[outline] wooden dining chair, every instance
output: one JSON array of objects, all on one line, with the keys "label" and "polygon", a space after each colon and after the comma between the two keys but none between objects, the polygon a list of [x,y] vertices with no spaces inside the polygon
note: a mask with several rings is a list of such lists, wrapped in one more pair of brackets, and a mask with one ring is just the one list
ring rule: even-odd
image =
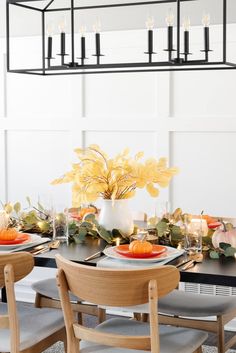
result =
[{"label": "wooden dining chair", "polygon": [[[217,336],[217,341],[218,353],[224,353],[236,343],[236,334],[227,341],[225,339],[225,333],[224,326],[230,321],[236,317],[236,298],[232,297],[213,295],[206,295],[191,293],[179,290],[175,290],[159,301],[159,313],[160,311],[159,319],[160,323],[182,327],[199,329],[215,333]],[[207,317],[214,317],[214,320],[208,320]]]},{"label": "wooden dining chair", "polygon": [[[97,268],[74,263],[57,254],[56,259],[58,270],[57,279],[64,317],[67,335],[68,349],[69,353],[83,353],[87,352],[94,353],[127,353],[131,350],[132,353],[143,353],[148,351],[152,353],[200,353],[202,344],[207,337],[206,333],[199,330],[176,328],[169,326],[159,326],[158,322],[157,305],[158,299],[167,294],[175,288],[179,281],[179,272],[174,266],[165,266],[157,268],[150,268],[130,270],[126,270]],[[150,323],[140,322],[126,318],[115,318],[109,319],[98,325],[95,329],[86,327],[80,324],[75,320],[69,296],[70,292],[84,300],[103,306],[113,306],[120,307],[143,304],[149,301]]]},{"label": "wooden dining chair", "polygon": [[[51,308],[61,308],[61,303],[60,301],[58,288],[56,282],[56,278],[51,278],[47,279],[41,280],[32,284],[32,289],[36,292],[35,301],[35,307],[40,308],[46,307]],[[91,315],[97,317],[99,324],[105,320],[105,309],[97,307],[96,305],[88,303],[84,303],[81,299],[74,295],[70,293],[69,295],[73,311],[77,313],[77,319],[79,323],[82,323],[83,318],[83,314]]]},{"label": "wooden dining chair", "polygon": [[34,261],[32,255],[25,252],[0,255],[0,288],[6,288],[7,303],[0,302],[0,352],[21,353],[37,353],[41,352],[58,341],[62,341],[66,344],[66,335],[63,316],[61,310],[49,309],[39,309],[24,303],[16,303],[14,288],[14,283],[20,280],[30,273],[34,266]]},{"label": "wooden dining chair", "polygon": [[[36,292],[35,301],[35,306],[41,308],[39,307],[61,308],[61,304],[60,302],[58,289],[56,283],[56,278],[50,278],[48,279],[41,280],[32,284],[32,289]],[[77,313],[78,322],[82,324],[83,314],[95,316],[98,318],[98,322],[100,323],[104,321],[106,316],[106,312],[105,309],[97,307],[96,305],[88,303],[84,303],[81,299],[75,296],[70,293],[70,300],[72,305],[73,311]],[[147,222],[147,214],[141,211],[136,211],[131,213],[135,221]],[[77,209],[70,209],[71,212],[79,210]]]}]

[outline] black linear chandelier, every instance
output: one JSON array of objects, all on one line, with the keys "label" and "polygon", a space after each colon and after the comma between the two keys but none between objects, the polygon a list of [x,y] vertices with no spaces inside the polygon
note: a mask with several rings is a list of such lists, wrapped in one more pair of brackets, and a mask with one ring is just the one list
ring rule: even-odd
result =
[{"label": "black linear chandelier", "polygon": [[[55,5],[57,0],[7,0],[7,68],[8,72],[42,75],[85,74],[138,72],[172,71],[191,70],[209,70],[236,69],[236,63],[227,61],[227,0],[222,0],[222,36],[221,59],[216,61],[211,61],[208,56],[211,51],[210,38],[209,15],[205,14],[202,19],[203,31],[201,54],[201,59],[191,61],[189,27],[189,19],[185,17],[182,31],[181,14],[181,5],[188,2],[196,2],[199,0],[157,0],[115,3],[95,5],[75,5],[75,0],[67,0],[67,7],[58,7]],[[138,6],[167,4],[169,3],[176,8],[176,25],[174,25],[174,15],[172,11],[167,14],[166,19],[167,26],[166,33],[167,38],[166,43],[166,48],[163,48],[166,58],[164,61],[158,60],[158,53],[154,53],[153,18],[149,17],[146,22],[147,32],[147,41],[142,53],[145,52],[147,58],[142,62],[131,62],[105,63],[110,57],[101,51],[102,45],[102,38],[100,35],[100,25],[98,20],[94,28],[95,32],[94,37],[94,51],[93,58],[86,58],[86,37],[82,27],[79,39],[75,32],[75,14],[78,12],[93,9],[99,9],[125,7]],[[12,59],[13,55],[11,49],[11,15],[10,11],[12,6],[24,8],[27,12],[33,11],[38,13],[40,17],[41,35],[41,51],[39,65],[33,68],[12,68]],[[59,49],[60,53],[53,53],[53,43],[54,39],[48,28],[46,21],[46,14],[60,12],[69,13],[70,19],[70,30],[68,35],[65,32],[64,24],[61,24]],[[66,51],[66,44],[70,41],[70,49],[68,53]],[[41,2],[43,5],[41,8],[37,5]],[[55,58],[56,54],[58,59]]]}]

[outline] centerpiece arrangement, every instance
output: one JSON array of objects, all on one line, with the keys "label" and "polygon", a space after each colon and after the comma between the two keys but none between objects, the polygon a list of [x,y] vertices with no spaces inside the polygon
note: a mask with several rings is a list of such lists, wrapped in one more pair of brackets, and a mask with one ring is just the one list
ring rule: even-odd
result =
[{"label": "centerpiece arrangement", "polygon": [[[134,197],[137,190],[145,188],[151,197],[157,197],[159,193],[159,188],[168,186],[171,179],[177,172],[177,168],[168,168],[166,158],[159,159],[151,158],[143,161],[143,153],[139,152],[134,157],[130,156],[128,148],[111,159],[96,145],[90,145],[88,148],[75,150],[79,162],[72,165],[72,170],[51,183],[55,185],[62,183],[72,183],[72,207],[69,211],[69,241],[80,243],[88,236],[104,239],[108,243],[113,245],[117,238],[122,243],[129,242],[130,236],[137,234],[137,226],[135,226],[127,203],[130,198]],[[53,228],[52,212],[39,203],[33,205],[29,197],[27,197],[28,207],[23,209],[19,201],[14,204],[9,202],[2,205],[3,211],[0,211],[0,229],[2,238],[16,236],[12,231],[5,232],[5,229],[16,229],[21,232],[28,233],[38,233],[44,236],[52,236]],[[156,234],[159,244],[175,246],[180,246],[184,236],[184,224],[192,222],[193,218],[199,217],[184,213],[178,208],[172,213],[165,214],[159,219],[153,217],[148,220],[147,230],[149,234]],[[208,225],[203,238],[205,249],[211,249],[210,254],[211,258],[218,258],[222,255],[227,256],[236,256],[236,232],[231,225],[202,214],[200,217],[206,221]],[[92,204],[100,198],[103,202],[100,210]]]},{"label": "centerpiece arrangement", "polygon": [[[136,190],[145,188],[148,193],[151,197],[157,197],[159,194],[159,188],[168,186],[171,179],[177,172],[177,168],[168,168],[166,158],[161,158],[158,160],[154,158],[150,158],[143,161],[143,152],[139,152],[133,157],[130,156],[128,148],[126,149],[113,158],[109,158],[107,154],[96,145],[91,145],[84,149],[77,148],[75,151],[80,162],[73,164],[72,169],[60,178],[53,181],[52,184],[56,184],[72,182],[72,207],[70,211],[69,232],[69,237],[71,241],[82,242],[87,235],[95,237],[101,237],[109,243],[113,243],[118,236],[122,241],[127,241],[130,235],[136,233],[136,228],[133,222],[132,215],[128,206],[128,200],[135,196]],[[26,232],[39,233],[43,235],[48,236],[52,234],[52,214],[39,203],[33,205],[28,197],[28,209],[23,211],[18,201],[15,205],[10,203],[3,205],[3,209],[9,216],[10,222],[9,226],[12,227],[16,226],[19,230]],[[102,198],[103,204],[99,213],[96,207],[89,205]]]},{"label": "centerpiece arrangement", "polygon": [[110,231],[117,228],[121,233],[123,237],[129,237],[133,232],[134,226],[131,212],[129,210],[127,200],[135,196],[136,190],[145,188],[148,193],[151,197],[157,197],[159,194],[159,188],[168,186],[171,179],[177,172],[177,168],[168,168],[166,158],[156,159],[152,157],[142,162],[143,152],[138,152],[132,159],[127,148],[113,158],[109,158],[107,154],[96,145],[91,145],[84,149],[77,148],[75,151],[80,162],[73,164],[72,170],[67,173],[61,178],[54,180],[53,184],[65,183],[72,182],[72,199],[73,207],[81,207],[81,205],[97,201],[99,198],[103,200],[103,203],[98,220],[99,225]]},{"label": "centerpiece arrangement", "polygon": [[[177,208],[173,213],[164,214],[162,218],[151,217],[148,221],[147,232],[140,232],[139,235],[144,234],[157,235],[159,244],[177,247],[183,247],[183,242],[185,230],[184,224],[193,222],[200,217],[205,221],[207,225],[204,231],[203,238],[203,250],[210,250],[209,254],[211,258],[217,259],[221,256],[230,257],[235,257],[236,251],[236,231],[232,224],[217,219],[206,215],[198,216],[182,212],[181,208]],[[51,212],[38,202],[35,207],[27,196],[28,206],[24,210],[19,202],[2,204],[3,210],[0,211],[0,241],[12,241],[20,234],[17,232],[30,233],[36,233],[48,237],[52,236],[53,232],[53,222]],[[69,241],[80,243],[84,241],[86,236],[104,239],[108,244],[115,244],[117,239],[122,243],[129,242],[129,237],[124,236],[119,229],[113,229],[109,231],[99,224],[98,219],[99,210],[93,205],[87,205],[89,206],[70,209],[69,230]],[[137,233],[138,227],[134,226],[133,234],[134,238]],[[146,248],[146,240],[142,246]]]}]

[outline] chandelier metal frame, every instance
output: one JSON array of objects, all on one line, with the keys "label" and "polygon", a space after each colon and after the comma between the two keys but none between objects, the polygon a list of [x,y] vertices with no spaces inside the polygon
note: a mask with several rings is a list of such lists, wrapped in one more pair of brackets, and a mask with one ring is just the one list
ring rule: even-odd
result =
[{"label": "chandelier metal frame", "polygon": [[[189,1],[198,1],[196,0],[157,0],[130,2],[111,4],[104,4],[88,6],[74,6],[74,0],[68,0],[70,6],[62,8],[52,8],[51,6],[56,0],[48,0],[48,4],[42,9],[27,4],[27,2],[38,2],[42,0],[7,0],[6,13],[6,32],[7,54],[7,71],[15,73],[41,75],[91,74],[110,73],[145,72],[183,71],[236,69],[236,63],[228,62],[227,59],[227,0],[222,0],[222,32],[223,36],[222,45],[222,60],[216,61],[209,61],[209,56],[210,48],[209,44],[202,50],[204,59],[198,60],[189,60],[188,47],[185,52],[181,54],[181,3]],[[168,52],[168,60],[164,61],[154,61],[152,56],[154,53],[151,46],[146,54],[148,54],[148,58],[147,62],[118,63],[101,63],[100,59],[101,55],[99,42],[99,52],[96,52],[97,64],[88,64],[84,62],[85,57],[80,57],[78,61],[75,55],[75,11],[94,9],[140,6],[159,4],[165,4],[167,3],[176,3],[177,18],[176,29],[176,50],[172,46],[164,50]],[[12,69],[10,65],[11,58],[10,45],[11,36],[10,35],[10,6],[16,6],[41,13],[41,40],[42,44],[41,67],[26,69]],[[46,51],[46,40],[45,15],[50,12],[57,12],[59,11],[70,11],[71,52],[69,57],[65,52],[61,52],[61,65],[52,65],[52,57],[47,56]],[[70,58],[68,62],[64,59]]]}]

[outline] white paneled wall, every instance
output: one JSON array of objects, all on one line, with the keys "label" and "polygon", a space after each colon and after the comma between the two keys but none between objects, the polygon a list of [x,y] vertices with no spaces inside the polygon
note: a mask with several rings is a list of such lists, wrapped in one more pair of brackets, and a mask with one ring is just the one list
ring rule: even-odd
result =
[{"label": "white paneled wall", "polygon": [[[0,46],[0,201],[23,201],[28,194],[33,199],[37,199],[38,195],[52,193],[57,202],[63,198],[70,199],[70,184],[51,188],[50,181],[66,172],[74,160],[73,147],[86,146],[92,143],[98,144],[112,155],[126,147],[130,147],[132,153],[143,150],[146,156],[168,156],[171,165],[179,166],[181,172],[174,179],[169,190],[163,190],[160,199],[169,198],[173,208],[181,206],[185,212],[199,213],[203,208],[205,213],[235,217],[236,213],[235,199],[236,193],[235,173],[236,157],[236,110],[235,105],[236,71],[226,71],[166,73],[146,73],[81,76],[40,77],[29,75],[6,74],[4,64],[5,45],[2,39]],[[129,59],[133,60],[144,51],[139,38],[146,38],[146,32],[138,30],[127,32],[123,43],[124,33],[105,33],[103,50],[107,55],[111,52],[108,43],[112,37],[114,45],[114,60],[117,52],[128,52]],[[145,192],[138,192],[136,197],[130,202],[135,210],[144,210],[149,214],[153,213],[155,200],[151,199]],[[236,60],[236,27],[231,25],[229,34],[230,42],[230,53]],[[217,27],[213,32],[215,52],[219,51],[219,40]],[[23,39],[17,38],[15,51],[20,50]],[[27,43],[34,48],[34,38],[27,37]],[[196,39],[193,49],[199,50],[201,45]],[[159,54],[162,58],[166,54],[159,49]],[[89,57],[93,52],[89,43]],[[164,47],[164,41],[159,44]]]},{"label": "white paneled wall", "polygon": [[[173,181],[172,200],[175,205],[178,205],[184,209],[193,210],[197,212],[200,207],[214,215],[230,215],[235,217],[236,211],[235,203],[236,187],[235,179],[232,177],[235,173],[235,165],[234,163],[235,157],[233,152],[236,148],[236,132],[210,132],[192,131],[190,132],[179,132],[171,133],[171,142],[172,162],[181,168],[181,175]],[[182,195],[188,195],[187,197]]]},{"label": "white paneled wall", "polygon": [[[1,167],[0,182],[0,200],[23,201],[27,194],[36,200],[40,193],[52,192],[57,200],[68,196],[70,185],[51,187],[49,181],[67,171],[74,160],[73,148],[77,146],[85,146],[91,143],[97,143],[112,155],[126,147],[130,147],[132,153],[142,149],[146,156],[168,156],[172,165],[179,166],[181,172],[173,180],[170,190],[162,190],[161,199],[169,198],[173,208],[180,206],[187,212],[199,213],[203,208],[206,213],[235,216],[236,210],[234,205],[235,185],[234,171],[235,159],[234,155],[236,124],[234,97],[236,85],[236,72],[232,71],[113,74],[79,76],[40,77],[29,75],[6,74],[4,70],[4,44],[2,40],[0,60],[0,71],[2,75],[0,86],[0,163]],[[103,52],[114,61],[119,54],[127,52],[128,60],[139,60],[144,58],[142,44],[146,37],[145,31],[138,30],[126,32],[105,33],[103,40]],[[143,209],[149,214],[153,212],[155,202],[144,192],[138,192],[136,198],[130,201],[136,210]],[[32,37],[14,39],[13,51],[18,54],[24,40],[35,54],[37,41]],[[219,53],[220,43],[220,33],[216,25],[212,27],[212,33],[214,53],[210,54],[214,57]],[[199,39],[200,28],[192,28],[192,50],[198,52],[202,44]],[[230,54],[236,53],[235,26],[230,24],[229,39]],[[166,44],[159,34],[157,51],[162,57],[166,55],[161,49]],[[88,34],[88,57],[93,53],[92,34]],[[114,45],[113,52],[109,45],[111,40]],[[23,60],[20,54],[19,63]]]}]

